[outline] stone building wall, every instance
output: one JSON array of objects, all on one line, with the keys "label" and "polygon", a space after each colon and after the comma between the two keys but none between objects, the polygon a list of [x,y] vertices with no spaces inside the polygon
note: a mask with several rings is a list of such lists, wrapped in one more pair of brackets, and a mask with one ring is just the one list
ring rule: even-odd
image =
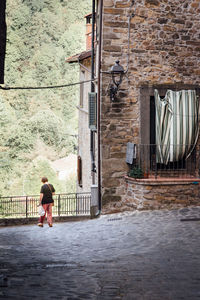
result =
[{"label": "stone building wall", "polygon": [[199,187],[200,179],[195,180],[193,179],[183,180],[165,181],[135,180],[132,178],[125,177],[126,185],[126,191],[125,196],[122,202],[118,205],[118,209],[120,208],[128,210],[136,209],[140,210],[149,209],[162,209],[179,208],[184,206],[195,205],[200,205],[199,194]]},{"label": "stone building wall", "polygon": [[[120,59],[120,64],[128,71],[120,87],[120,91],[116,102],[111,103],[108,93],[109,84],[111,80],[108,74],[102,73],[101,123],[102,177],[102,199],[105,210],[108,205],[116,205],[124,198],[126,191],[124,179],[124,175],[127,171],[127,166],[125,162],[126,150],[126,142],[141,143],[141,128],[140,121],[142,113],[140,104],[141,92],[142,86],[170,87],[174,88],[178,85],[180,89],[186,85],[196,88],[200,82],[200,4],[199,0],[137,0],[133,1],[125,0],[104,0],[103,15],[102,65],[102,71],[109,71],[116,59]],[[128,58],[128,28],[130,18],[130,55]],[[147,128],[150,124],[146,124]]]}]

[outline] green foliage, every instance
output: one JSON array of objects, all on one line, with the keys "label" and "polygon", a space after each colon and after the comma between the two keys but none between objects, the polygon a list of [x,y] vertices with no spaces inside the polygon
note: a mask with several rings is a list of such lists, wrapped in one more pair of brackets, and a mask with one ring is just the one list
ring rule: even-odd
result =
[{"label": "green foliage", "polygon": [[58,193],[62,192],[62,183],[60,183],[57,177],[55,172],[51,167],[49,161],[44,159],[36,159],[29,167],[28,172],[25,172],[23,180],[24,184],[24,191],[23,191],[25,195],[31,195],[29,194],[35,195],[40,193],[41,179],[43,176],[47,176],[50,183],[52,183],[54,186],[57,194]]},{"label": "green foliage", "polygon": [[1,146],[4,145],[5,139],[6,139],[9,132],[10,127],[12,124],[12,123],[16,121],[15,111],[13,110],[9,104],[9,103],[6,102],[0,94],[0,134],[0,144]]},{"label": "green foliage", "polygon": [[67,180],[65,186],[66,186],[65,188],[65,192],[68,193],[75,193],[76,191],[76,177],[75,175],[71,175]]},{"label": "green foliage", "polygon": [[139,178],[137,179],[142,178],[143,178],[144,174],[143,175],[143,170],[139,167],[134,167],[129,171],[128,176],[135,178]]},{"label": "green foliage", "polygon": [[35,134],[41,138],[47,145],[53,146],[57,146],[59,145],[62,138],[63,131],[64,129],[64,125],[62,119],[58,117],[50,110],[42,110],[38,112],[30,119],[31,134]]},{"label": "green foliage", "polygon": [[10,157],[13,158],[19,157],[19,154],[24,153],[30,152],[31,149],[32,151],[34,144],[34,138],[31,134],[30,130],[28,126],[27,127],[28,123],[26,120],[21,120],[21,121],[16,124],[15,124],[10,128],[9,135],[8,137],[5,145],[10,148],[9,154],[10,152]]},{"label": "green foliage", "polygon": [[[5,83],[10,86],[42,86],[68,84],[79,80],[78,71],[80,66],[66,64],[65,58],[85,50],[85,22],[84,15],[91,12],[91,1],[61,0],[7,0],[6,16],[7,28],[7,40],[5,70]],[[79,85],[61,89],[25,90],[18,90],[0,91],[0,195],[21,194],[23,190],[27,193],[38,192],[38,188],[32,190],[32,184],[24,181],[25,173],[32,167],[32,158],[36,159],[38,155],[38,145],[43,145],[41,149],[45,165],[44,172],[48,178],[52,174],[52,180],[56,182],[56,176],[46,164],[46,159],[56,153],[57,159],[76,151],[77,145],[77,116],[76,107],[79,96]],[[36,187],[40,176],[41,162],[40,167],[33,169],[35,173],[31,179]],[[61,191],[65,189],[65,183],[56,183]]]}]

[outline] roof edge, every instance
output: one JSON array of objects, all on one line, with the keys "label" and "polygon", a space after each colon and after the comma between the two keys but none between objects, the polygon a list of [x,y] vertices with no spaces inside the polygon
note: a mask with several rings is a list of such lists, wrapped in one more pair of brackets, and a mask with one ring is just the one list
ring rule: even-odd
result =
[{"label": "roof edge", "polygon": [[80,61],[81,61],[90,57],[91,57],[91,50],[87,50],[89,51],[84,51],[78,54],[76,54],[65,59],[65,62],[70,63],[74,63]]}]

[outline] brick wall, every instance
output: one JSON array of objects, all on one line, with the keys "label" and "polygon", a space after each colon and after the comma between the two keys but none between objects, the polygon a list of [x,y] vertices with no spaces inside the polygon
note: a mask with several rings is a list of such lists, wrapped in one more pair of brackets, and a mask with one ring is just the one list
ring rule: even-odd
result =
[{"label": "brick wall", "polygon": [[[167,88],[178,84],[180,88],[185,85],[189,85],[198,86],[200,81],[200,4],[199,0],[159,0],[136,0],[133,6],[130,7],[132,1],[122,0],[104,0],[103,15],[102,67],[102,71],[108,71],[118,57],[125,70],[128,67],[127,75],[123,81],[118,94],[117,102],[111,103],[107,92],[110,81],[110,77],[106,74],[102,73],[101,126],[102,166],[102,180],[103,202],[104,208],[112,202],[114,206],[122,200],[125,194],[124,174],[127,172],[127,166],[125,162],[126,148],[127,142],[140,143],[141,139],[140,117],[142,113],[140,109],[141,86],[157,86],[161,85]],[[134,14],[130,23],[130,57],[129,66],[127,66],[128,38],[128,23],[130,14]]]},{"label": "brick wall", "polygon": [[92,36],[92,24],[88,23],[90,24],[86,24],[86,51],[89,50],[91,50]]}]

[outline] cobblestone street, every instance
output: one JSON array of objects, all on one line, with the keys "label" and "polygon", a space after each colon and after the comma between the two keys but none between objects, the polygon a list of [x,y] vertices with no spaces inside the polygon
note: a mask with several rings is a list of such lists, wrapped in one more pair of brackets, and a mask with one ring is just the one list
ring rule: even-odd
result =
[{"label": "cobblestone street", "polygon": [[[200,221],[200,207],[191,207],[178,210],[168,211],[129,212],[102,216],[98,219],[74,222],[56,223],[52,229],[46,225],[42,228],[32,225],[0,228],[0,299],[37,299],[41,300],[52,299],[92,299],[105,300],[116,299],[151,300],[176,300],[180,299],[191,300],[200,299]],[[188,221],[181,221],[189,218],[198,218]]]}]

